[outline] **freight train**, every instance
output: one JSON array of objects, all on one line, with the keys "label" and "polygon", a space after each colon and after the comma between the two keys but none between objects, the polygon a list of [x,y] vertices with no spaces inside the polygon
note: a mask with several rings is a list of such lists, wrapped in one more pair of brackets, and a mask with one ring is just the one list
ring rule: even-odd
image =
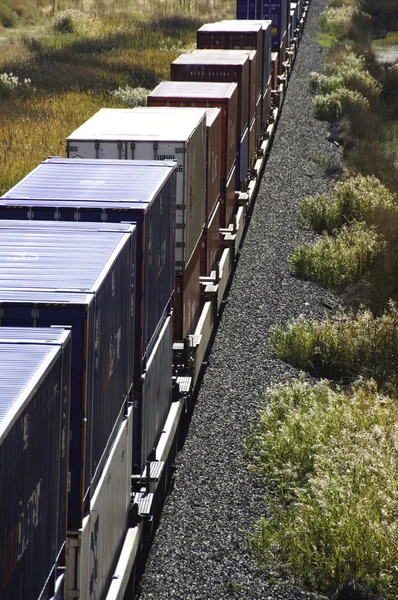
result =
[{"label": "freight train", "polygon": [[0,199],[0,600],[111,600],[133,596],[141,556],[148,546],[163,504],[176,451],[179,425],[188,409],[217,320],[272,139],[307,12],[309,0],[237,0],[237,19],[204,25],[197,32],[197,51],[182,55],[172,63],[170,81],[160,83],[147,97],[147,108],[101,110],[66,138],[66,158],[49,157]]}]

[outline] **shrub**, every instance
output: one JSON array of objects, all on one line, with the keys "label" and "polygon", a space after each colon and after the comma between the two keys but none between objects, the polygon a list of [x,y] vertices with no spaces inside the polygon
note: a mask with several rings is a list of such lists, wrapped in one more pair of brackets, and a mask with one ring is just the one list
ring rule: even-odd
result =
[{"label": "shrub", "polygon": [[31,89],[31,80],[28,78],[26,78],[22,81],[16,76],[11,73],[2,73],[0,76],[0,98],[3,94],[3,96],[20,93],[26,93],[27,90]]},{"label": "shrub", "polygon": [[85,14],[79,10],[73,9],[67,9],[62,11],[57,12],[54,17],[52,23],[52,29],[57,32],[62,33],[72,33],[77,31],[79,27],[79,23],[86,18]]},{"label": "shrub", "polygon": [[297,381],[272,386],[265,394],[262,411],[247,444],[246,456],[255,471],[271,485],[272,493],[267,498],[272,517],[260,520],[251,539],[251,547],[262,560],[276,568],[281,564],[288,564],[294,576],[305,585],[323,592],[332,592],[341,584],[353,579],[374,592],[384,594],[386,598],[396,598],[398,591],[398,574],[396,568],[398,557],[398,527],[396,521],[398,506],[396,465],[398,461],[398,451],[396,443],[398,409],[396,401],[377,393],[373,384],[358,384],[349,396],[338,390],[334,391],[324,382],[312,386],[302,378]]},{"label": "shrub", "polygon": [[333,237],[325,233],[315,245],[306,245],[300,246],[290,255],[288,260],[298,277],[317,281],[325,287],[340,287],[358,278],[367,272],[377,257],[385,247],[385,243],[382,237],[377,234],[374,228],[368,228],[362,223],[354,223],[349,226],[343,226]]},{"label": "shrub", "polygon": [[395,379],[398,367],[398,310],[396,304],[390,302],[387,308],[378,318],[368,309],[362,308],[355,317],[341,309],[334,315],[319,321],[315,320],[307,321],[302,317],[288,322],[285,328],[276,327],[273,333],[272,342],[277,355],[298,367],[306,370],[319,377],[351,381],[361,376],[374,379],[382,386]]},{"label": "shrub", "polygon": [[396,196],[389,191],[375,176],[366,176],[358,175],[337,183],[331,199],[324,194],[317,197],[305,197],[299,205],[300,221],[302,225],[309,226],[319,233],[326,231],[330,234],[337,228],[354,220],[359,221],[372,221],[375,209],[381,207],[398,209],[398,202]]},{"label": "shrub", "polygon": [[0,23],[3,27],[7,28],[11,28],[15,26],[17,21],[16,14],[10,7],[5,4],[0,4]]},{"label": "shrub", "polygon": [[114,99],[123,104],[134,107],[137,106],[146,106],[147,97],[151,90],[141,87],[133,88],[127,85],[124,89],[120,87],[116,90],[109,92]]},{"label": "shrub", "polygon": [[350,30],[353,16],[356,9],[355,4],[347,5],[339,7],[333,7],[328,9],[326,13],[326,22],[327,30],[333,33],[337,39],[343,39],[348,37]]},{"label": "shrub", "polygon": [[335,122],[342,116],[343,110],[342,104],[340,99],[337,93],[329,93],[331,94],[320,95],[315,97],[312,102],[313,106],[314,114],[315,118],[322,121]]}]

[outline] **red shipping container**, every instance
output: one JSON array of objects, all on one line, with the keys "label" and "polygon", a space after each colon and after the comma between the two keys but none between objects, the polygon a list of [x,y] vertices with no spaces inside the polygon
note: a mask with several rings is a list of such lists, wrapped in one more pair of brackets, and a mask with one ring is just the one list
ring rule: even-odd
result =
[{"label": "red shipping container", "polygon": [[240,49],[257,51],[256,68],[257,92],[254,98],[257,98],[262,88],[262,74],[263,38],[262,25],[250,23],[244,20],[237,20],[234,22],[221,22],[205,24],[197,31],[197,49],[204,49],[236,50]]},{"label": "red shipping container", "polygon": [[248,123],[250,123],[255,113],[256,103],[256,99],[261,92],[261,80],[257,79],[258,74],[257,70],[258,60],[258,53],[254,50],[225,50],[210,49],[206,50],[193,50],[194,55],[198,54],[202,55],[205,53],[211,56],[216,56],[225,57],[230,56],[235,57],[240,55],[239,53],[247,54],[249,57],[249,82],[247,90],[248,90]]},{"label": "red shipping container", "polygon": [[174,341],[180,341],[194,332],[199,319],[202,306],[202,302],[200,284],[200,253],[201,245],[199,239],[197,245],[186,267],[184,273],[176,275],[175,283],[174,302],[173,320],[174,330]]},{"label": "red shipping container", "polygon": [[246,94],[249,83],[249,66],[250,62],[248,56],[232,57],[208,56],[210,55],[199,53],[184,54],[180,55],[171,65],[171,78],[173,81],[230,82],[236,82],[238,85],[238,106],[237,129],[237,140],[241,137],[248,124],[248,94]]},{"label": "red shipping container", "polygon": [[262,98],[262,130],[265,131],[267,127],[270,120],[271,104],[271,90],[273,89],[271,83],[272,79],[270,75],[266,90]]},{"label": "red shipping container", "polygon": [[249,134],[249,171],[253,170],[256,158],[256,144],[257,140],[256,133],[256,126],[257,124],[256,117],[254,117],[250,125]]},{"label": "red shipping container", "polygon": [[147,97],[147,106],[187,106],[211,108],[218,106],[221,110],[221,154],[220,173],[221,183],[225,188],[227,177],[235,163],[236,155],[237,131],[238,87],[236,83],[225,83],[213,82],[203,83],[195,81],[166,81],[160,83]]},{"label": "red shipping container", "polygon": [[206,219],[208,220],[215,206],[219,199],[220,193],[220,174],[221,152],[221,110],[218,108],[210,108],[205,110],[207,115],[206,121],[207,139],[207,164],[206,187]]},{"label": "red shipping container", "polygon": [[220,258],[222,247],[222,240],[220,232],[220,222],[221,204],[218,202],[208,220],[201,239],[201,246],[200,273],[204,276],[210,276],[211,271],[215,269],[216,265]]},{"label": "red shipping container", "polygon": [[235,211],[236,204],[235,193],[235,183],[236,167],[234,166],[231,171],[228,177],[225,190],[221,190],[220,201],[221,206],[220,219],[220,228],[226,228],[231,223],[232,217]]}]

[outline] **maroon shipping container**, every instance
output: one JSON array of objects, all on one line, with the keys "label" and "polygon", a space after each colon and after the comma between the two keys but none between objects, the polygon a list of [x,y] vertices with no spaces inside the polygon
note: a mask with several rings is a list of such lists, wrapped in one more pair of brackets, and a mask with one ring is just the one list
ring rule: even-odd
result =
[{"label": "maroon shipping container", "polygon": [[263,128],[262,125],[262,96],[261,93],[257,100],[256,107],[256,150],[259,150],[261,146]]},{"label": "maroon shipping container", "polygon": [[250,123],[255,113],[256,99],[261,92],[261,80],[258,79],[258,73],[257,69],[258,61],[258,52],[254,50],[225,50],[209,49],[207,50],[194,50],[192,54],[198,54],[202,55],[205,53],[210,56],[214,56],[218,55],[222,57],[232,56],[232,57],[241,55],[239,53],[247,54],[249,57],[249,74],[248,95],[248,123]]},{"label": "maroon shipping container", "polygon": [[194,332],[199,319],[202,306],[202,302],[200,284],[200,253],[201,245],[200,239],[187,265],[183,274],[176,274],[174,298],[174,310],[173,314],[174,328],[174,341],[180,341]]},{"label": "maroon shipping container", "polygon": [[236,167],[234,166],[231,171],[228,177],[225,189],[221,191],[220,200],[221,207],[220,218],[220,227],[224,228],[228,226],[231,222],[235,209],[236,205],[235,192],[235,185]]},{"label": "maroon shipping container", "polygon": [[253,170],[256,157],[256,140],[257,142],[256,133],[256,117],[254,117],[250,125],[249,132],[249,171]]},{"label": "maroon shipping container", "polygon": [[233,23],[227,22],[210,23],[203,25],[197,32],[197,49],[205,49],[236,50],[240,49],[257,51],[257,57],[255,66],[258,89],[255,98],[257,98],[261,90],[262,84],[262,72],[263,40],[262,25],[249,23],[243,20],[237,20]]},{"label": "maroon shipping container", "polygon": [[278,88],[278,84],[279,66],[279,54],[276,52],[272,52],[271,55],[271,76],[272,90],[277,90]]},{"label": "maroon shipping container", "polygon": [[220,219],[221,205],[218,201],[206,224],[201,240],[200,272],[201,275],[206,276],[210,275],[211,271],[215,269],[216,265],[220,258],[222,246],[222,240],[220,232]]},{"label": "maroon shipping container", "polygon": [[147,106],[170,106],[183,107],[187,106],[211,108],[217,107],[221,109],[221,152],[220,175],[221,181],[225,188],[227,177],[235,163],[236,158],[237,128],[238,94],[238,87],[236,83],[225,83],[213,82],[203,83],[195,81],[166,81],[160,83],[147,97]]},{"label": "maroon shipping container", "polygon": [[221,151],[221,110],[218,108],[208,108],[206,111],[207,150],[206,198],[206,220],[208,220],[216,204],[219,200],[220,192],[220,173]]},{"label": "maroon shipping container", "polygon": [[237,139],[241,138],[248,124],[248,94],[246,93],[249,83],[249,57],[244,55],[234,57],[230,56],[213,56],[198,52],[180,55],[171,65],[171,78],[173,81],[230,82],[234,82],[238,84],[238,106],[237,129]]}]

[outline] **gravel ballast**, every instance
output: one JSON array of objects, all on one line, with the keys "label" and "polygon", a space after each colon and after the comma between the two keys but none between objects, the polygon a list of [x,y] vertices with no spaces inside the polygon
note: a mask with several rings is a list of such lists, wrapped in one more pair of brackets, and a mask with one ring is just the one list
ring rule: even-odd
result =
[{"label": "gravel ballast", "polygon": [[232,598],[271,600],[296,600],[321,598],[260,568],[248,551],[247,536],[256,520],[267,512],[264,497],[264,488],[241,461],[244,441],[259,409],[261,396],[272,381],[282,381],[287,373],[296,376],[297,371],[274,357],[268,340],[271,328],[301,314],[319,317],[338,301],[331,294],[313,283],[296,279],[289,270],[286,257],[298,244],[315,239],[314,234],[297,227],[297,201],[302,196],[331,190],[334,182],[325,172],[325,162],[339,163],[340,150],[328,141],[328,127],[313,118],[308,80],[311,71],[322,70],[322,55],[315,38],[320,14],[327,6],[327,0],[312,0],[286,96],[273,145],[248,228],[234,277],[204,375],[183,449],[177,457],[174,487],[166,502],[141,583],[139,599],[218,600]]}]

